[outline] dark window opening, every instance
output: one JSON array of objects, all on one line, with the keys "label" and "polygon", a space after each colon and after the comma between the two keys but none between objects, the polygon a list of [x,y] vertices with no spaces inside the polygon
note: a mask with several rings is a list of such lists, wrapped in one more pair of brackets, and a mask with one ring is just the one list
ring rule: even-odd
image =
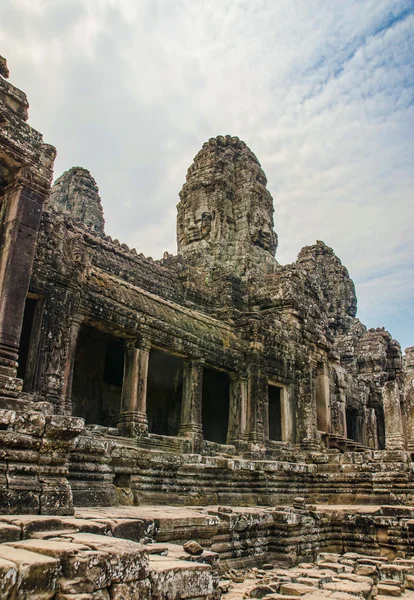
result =
[{"label": "dark window opening", "polygon": [[177,435],[180,427],[183,384],[183,359],[155,349],[150,352],[148,373],[147,392],[147,406],[148,428],[149,432],[162,435],[173,436]]},{"label": "dark window opening", "polygon": [[268,404],[269,426],[269,440],[282,441],[282,421],[281,398],[281,388],[274,386],[268,386]]},{"label": "dark window opening", "polygon": [[404,443],[406,446],[407,442],[407,415],[406,404],[403,400],[400,403],[400,410],[402,427]]},{"label": "dark window opening", "polygon": [[97,424],[109,427],[116,427],[119,416],[122,389],[124,360],[124,349],[123,340],[89,326],[83,326],[79,334],[76,352],[72,391],[73,414],[84,418],[87,424]]},{"label": "dark window opening", "polygon": [[203,373],[202,402],[202,416],[203,436],[206,440],[218,443],[225,444],[227,439],[229,412],[229,402],[230,382],[228,373],[209,368],[204,368]]},{"label": "dark window opening", "polygon": [[377,404],[375,408],[376,421],[377,429],[378,449],[382,450],[385,449],[385,421],[383,407]]},{"label": "dark window opening", "polygon": [[346,412],[347,437],[347,438],[359,442],[360,440],[358,420],[358,413],[357,409],[350,407],[346,407]]},{"label": "dark window opening", "polygon": [[104,382],[110,385],[118,386],[122,386],[123,380],[124,356],[124,345],[123,340],[119,339],[115,340],[108,340],[106,347],[104,370]]},{"label": "dark window opening", "polygon": [[17,373],[17,378],[25,379],[29,358],[30,347],[36,308],[37,304],[37,300],[28,297],[26,300],[19,349],[19,359]]}]

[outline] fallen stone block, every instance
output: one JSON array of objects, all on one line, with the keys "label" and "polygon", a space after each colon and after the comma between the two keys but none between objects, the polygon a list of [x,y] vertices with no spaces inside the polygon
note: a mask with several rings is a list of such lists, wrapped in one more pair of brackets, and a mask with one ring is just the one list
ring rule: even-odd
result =
[{"label": "fallen stone block", "polygon": [[21,532],[21,528],[11,524],[5,523],[0,523],[0,543],[4,543],[16,541],[20,540]]},{"label": "fallen stone block", "polygon": [[56,590],[56,584],[58,576],[59,563],[56,559],[19,548],[19,549],[3,543],[0,547],[0,559],[13,563],[18,568],[17,582],[16,584],[18,591],[17,597],[28,598],[35,598],[38,594],[42,593],[42,599],[46,600],[55,596]]},{"label": "fallen stone block", "polygon": [[358,565],[356,569],[355,570],[355,574],[362,576],[366,576],[370,577],[377,578],[379,573],[377,566],[373,565]]},{"label": "fallen stone block", "polygon": [[385,579],[384,578],[396,581],[404,585],[407,574],[414,575],[414,565],[410,567],[411,566],[391,564],[389,565],[384,565],[380,566],[380,573],[381,579]]},{"label": "fallen stone block", "polygon": [[7,600],[10,598],[12,593],[15,588],[17,581],[18,570],[17,565],[9,561],[4,559],[0,559],[0,598]]},{"label": "fallen stone block", "polygon": [[382,596],[386,595],[391,596],[401,596],[402,592],[401,587],[387,584],[380,582],[377,587],[377,590],[378,596]]},{"label": "fallen stone block", "polygon": [[[331,599],[338,600],[355,600],[355,595],[344,592],[335,592],[330,594],[329,598]],[[312,598],[309,600],[319,600],[319,598],[315,597],[316,598]],[[308,600],[308,598],[305,599]]]},{"label": "fallen stone block", "polygon": [[189,540],[191,541],[186,542],[183,546],[184,551],[191,555],[195,556],[200,555],[203,553],[203,549],[201,545],[197,542],[193,540]]},{"label": "fallen stone block", "polygon": [[106,589],[102,589],[104,590],[99,590],[95,592],[89,593],[74,594],[58,593],[55,600],[111,600],[109,593]]},{"label": "fallen stone block", "polygon": [[62,530],[39,531],[32,532],[29,537],[32,539],[51,539],[55,538],[59,539],[62,536],[78,533],[78,530],[74,529],[66,529]]},{"label": "fallen stone block", "polygon": [[[321,579],[302,577],[298,577],[296,581],[296,582],[301,584],[310,586],[321,587],[322,583]],[[330,580],[325,581],[326,583],[330,581],[332,579],[328,579]]]},{"label": "fallen stone block", "polygon": [[266,596],[266,600],[302,600],[302,597],[298,595],[295,596],[291,595],[282,594],[278,593],[273,593],[275,594],[270,594]]},{"label": "fallen stone block", "polygon": [[78,593],[90,593],[106,587],[111,583],[111,570],[109,561],[109,557],[106,553],[88,550],[70,557],[62,563],[62,573],[64,578],[70,581],[78,581],[77,587],[73,584],[72,589]]},{"label": "fallen stone block", "polygon": [[316,591],[317,587],[315,587],[298,583],[292,583],[286,583],[282,584],[280,588],[280,592],[285,595],[302,596],[305,594],[310,593]]},{"label": "fallen stone block", "polygon": [[63,540],[58,541],[37,539],[29,539],[9,544],[16,548],[20,548],[55,558],[64,561],[70,557],[82,551],[89,550],[88,546],[70,542]]},{"label": "fallen stone block", "polygon": [[151,600],[151,585],[149,579],[139,581],[126,583],[120,583],[112,584],[109,590],[111,600]]},{"label": "fallen stone block", "polygon": [[357,596],[361,596],[368,599],[372,592],[373,586],[367,583],[358,583],[344,580],[339,582],[333,582],[322,585],[323,589],[328,590],[334,592],[344,592],[353,595]]},{"label": "fallen stone block", "polygon": [[345,565],[342,564],[337,562],[321,561],[317,563],[319,564],[318,565],[323,568],[328,569],[335,572],[336,573],[341,573],[345,572]]},{"label": "fallen stone block", "polygon": [[126,582],[143,579],[148,576],[148,554],[145,547],[133,541],[116,538],[85,533],[80,533],[72,535],[65,536],[65,538],[77,543],[86,545],[92,550],[104,554],[108,570],[108,575],[113,583],[122,582]]},{"label": "fallen stone block", "polygon": [[345,573],[341,574],[338,574],[335,578],[340,579],[352,581],[358,583],[366,583],[372,586],[374,585],[374,580],[370,577],[356,574],[352,573]]},{"label": "fallen stone block", "polygon": [[252,598],[258,598],[260,599],[266,597],[270,594],[279,592],[277,591],[279,590],[270,585],[263,584],[259,584],[249,590],[249,597]]},{"label": "fallen stone block", "polygon": [[216,587],[211,568],[209,566],[197,563],[176,560],[172,560],[168,557],[158,556],[151,556],[149,578],[151,582],[151,589],[153,598],[166,598],[173,600],[192,598],[196,598],[210,595],[215,591]]}]

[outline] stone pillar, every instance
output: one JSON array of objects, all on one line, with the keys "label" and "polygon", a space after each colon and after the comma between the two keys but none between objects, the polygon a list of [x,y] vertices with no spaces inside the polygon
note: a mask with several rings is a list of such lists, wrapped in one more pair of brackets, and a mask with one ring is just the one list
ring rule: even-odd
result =
[{"label": "stone pillar", "polygon": [[268,386],[267,377],[263,376],[260,369],[260,353],[252,353],[247,368],[247,374],[248,378],[247,383],[247,410],[246,439],[255,444],[264,444],[265,440],[265,422],[267,413],[268,399]]},{"label": "stone pillar", "polygon": [[83,320],[83,315],[76,314],[72,317],[66,355],[63,378],[62,393],[59,413],[71,416],[72,413],[72,386],[76,352],[79,333]]},{"label": "stone pillar", "polygon": [[328,363],[321,363],[316,370],[315,385],[317,420],[317,424],[318,430],[325,433],[329,433],[331,430],[331,418],[330,395],[330,381]]},{"label": "stone pillar", "polygon": [[239,373],[230,373],[230,396],[229,417],[229,421],[227,437],[227,443],[232,444],[244,441],[246,434],[247,412],[247,397],[248,393],[247,376]]},{"label": "stone pillar", "polygon": [[369,448],[374,449],[378,449],[379,444],[378,443],[377,425],[377,421],[375,409],[373,406],[370,406],[365,409],[366,419],[366,436],[365,443]]},{"label": "stone pillar", "polygon": [[337,381],[331,397],[335,398],[331,403],[331,431],[333,434],[341,436],[345,438],[347,437],[346,424],[346,383],[344,375],[338,368],[335,368],[336,376]]},{"label": "stone pillar", "polygon": [[407,414],[407,447],[410,452],[414,452],[414,346],[405,349],[404,366],[405,401]]},{"label": "stone pillar", "polygon": [[54,405],[57,413],[65,414],[71,410],[71,393],[72,377],[78,332],[81,319],[78,315],[79,299],[79,293],[75,290],[56,285],[52,294],[48,294],[45,298],[41,329],[40,342],[37,365],[36,387],[34,391],[38,393]]},{"label": "stone pillar", "polygon": [[385,384],[383,392],[383,398],[385,425],[385,440],[386,450],[400,450],[404,449],[404,444],[400,400],[400,392],[397,380],[393,381],[390,381]]},{"label": "stone pillar", "polygon": [[315,377],[315,369],[308,365],[304,367],[302,373],[299,377],[298,386],[297,420],[298,440],[302,449],[311,451],[320,449],[321,441],[317,429],[317,413],[316,400]]},{"label": "stone pillar", "polygon": [[199,449],[202,441],[202,394],[203,372],[204,359],[190,359],[185,361],[183,373],[183,388],[181,418],[181,422],[178,435],[193,439],[195,449]]},{"label": "stone pillar", "polygon": [[291,388],[293,386],[286,386],[284,385],[281,389],[281,414],[282,436],[282,441],[287,442],[294,442],[294,434],[293,429],[294,417],[292,409],[292,404],[291,395],[292,397]]},{"label": "stone pillar", "polygon": [[147,339],[140,342],[134,340],[125,340],[124,371],[121,401],[121,409],[119,419],[118,427],[122,435],[129,437],[134,437],[148,434],[148,423],[146,407],[148,370],[149,362],[150,343]]},{"label": "stone pillar", "polygon": [[16,379],[20,338],[26,298],[33,264],[37,234],[39,228],[45,191],[33,189],[24,181],[19,181],[11,188],[7,190],[3,201],[5,209],[4,219],[1,226],[0,271],[0,395],[7,395],[16,396],[22,387],[22,381]]}]

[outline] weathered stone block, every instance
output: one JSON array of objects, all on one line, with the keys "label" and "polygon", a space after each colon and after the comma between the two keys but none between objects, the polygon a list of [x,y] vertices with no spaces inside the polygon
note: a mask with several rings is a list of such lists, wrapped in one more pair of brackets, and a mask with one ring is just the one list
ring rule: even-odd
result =
[{"label": "weathered stone block", "polygon": [[57,415],[48,415],[45,417],[46,421],[45,433],[46,437],[53,439],[70,440],[81,434],[84,429],[84,421],[82,418]]},{"label": "weathered stone block", "polygon": [[89,593],[73,593],[75,594],[58,592],[56,596],[56,600],[110,600],[109,592],[105,589],[99,590],[95,592]]},{"label": "weathered stone block", "polygon": [[63,540],[60,541],[39,539],[27,539],[29,540],[24,540],[11,544],[15,548],[19,549],[20,548],[57,559],[63,563],[70,557],[79,553],[80,552],[90,550],[87,546]]},{"label": "weathered stone block", "polygon": [[4,523],[0,522],[0,543],[4,543],[18,541],[20,541],[21,531],[20,527],[8,523]]},{"label": "weathered stone block", "polygon": [[72,494],[70,486],[67,480],[63,478],[47,478],[46,481],[41,481],[41,492],[39,497],[41,514],[58,515],[70,515],[74,513]]},{"label": "weathered stone block", "polygon": [[70,589],[77,593],[90,593],[109,586],[111,579],[111,572],[108,555],[104,553],[91,550],[87,550],[70,557],[62,563],[62,571],[63,577],[69,580]]},{"label": "weathered stone block", "polygon": [[151,583],[152,596],[174,600],[205,596],[211,594],[215,591],[215,585],[210,567],[194,563],[187,563],[183,561],[172,560],[167,557],[153,556],[151,559],[149,576]]},{"label": "weathered stone block", "polygon": [[17,586],[19,591],[16,597],[29,598],[36,598],[38,594],[45,600],[53,598],[56,592],[56,585],[59,568],[59,561],[53,558],[4,544],[0,546],[0,559],[12,562],[17,566],[18,570]]},{"label": "weathered stone block", "polygon": [[0,488],[0,514],[36,514],[39,510],[39,498],[38,493],[21,489],[13,489],[15,490]]},{"label": "weathered stone block", "polygon": [[18,572],[18,569],[16,564],[0,557],[0,597],[5,600],[8,600],[16,589]]},{"label": "weathered stone block", "polygon": [[127,583],[116,583],[112,584],[109,590],[111,600],[151,600],[152,596],[151,591],[151,585],[149,579],[145,579],[140,581],[135,581]]},{"label": "weathered stone block", "polygon": [[38,412],[24,413],[17,412],[16,417],[14,423],[14,430],[19,433],[24,434],[31,435],[37,437],[42,437],[44,433],[46,420],[44,415]]},{"label": "weathered stone block", "polygon": [[85,533],[80,533],[69,537],[75,542],[86,545],[93,550],[98,552],[104,553],[107,561],[110,577],[112,582],[127,582],[146,578],[148,574],[148,556],[145,547],[132,541]]}]

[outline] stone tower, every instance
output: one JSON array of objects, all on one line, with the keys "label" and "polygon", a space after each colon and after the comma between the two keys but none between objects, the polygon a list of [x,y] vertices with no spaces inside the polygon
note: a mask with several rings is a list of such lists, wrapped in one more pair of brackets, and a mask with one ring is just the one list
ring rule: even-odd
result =
[{"label": "stone tower", "polygon": [[195,158],[187,173],[186,181],[180,193],[180,201],[178,205],[177,228],[178,252],[189,262],[197,266],[209,267],[218,262],[229,269],[243,275],[251,264],[272,270],[277,263],[274,258],[277,246],[277,236],[274,230],[273,215],[273,199],[266,187],[267,180],[258,160],[245,143],[236,137],[226,136],[219,136],[206,142]]},{"label": "stone tower", "polygon": [[105,222],[98,188],[94,179],[88,170],[81,167],[72,167],[71,169],[63,173],[55,182],[52,188],[49,201],[48,206],[58,211],[68,215],[79,223],[81,223],[96,233],[103,235]]}]

